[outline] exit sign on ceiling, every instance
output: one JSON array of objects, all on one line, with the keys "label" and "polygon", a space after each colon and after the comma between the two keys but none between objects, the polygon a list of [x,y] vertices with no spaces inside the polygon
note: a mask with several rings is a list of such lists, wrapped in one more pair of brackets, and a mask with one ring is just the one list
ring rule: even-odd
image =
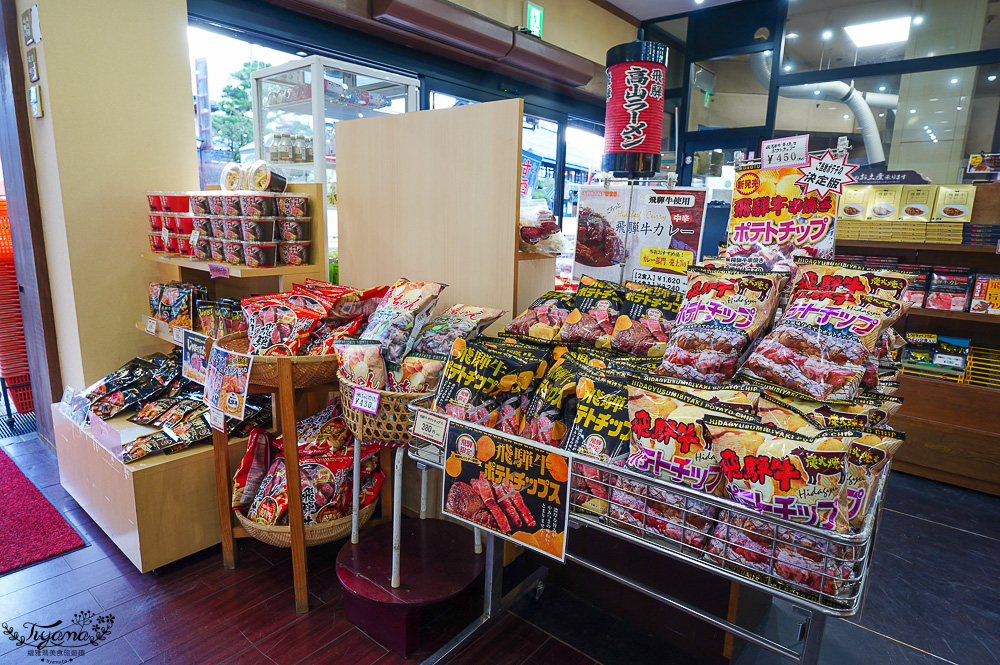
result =
[{"label": "exit sign on ceiling", "polygon": [[532,2],[525,2],[525,24],[527,31],[539,38],[542,37],[544,11],[542,7]]}]

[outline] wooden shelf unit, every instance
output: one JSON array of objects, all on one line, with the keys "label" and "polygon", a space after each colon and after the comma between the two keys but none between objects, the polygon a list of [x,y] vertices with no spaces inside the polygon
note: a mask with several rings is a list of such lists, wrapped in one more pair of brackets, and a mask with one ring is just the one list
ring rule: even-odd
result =
[{"label": "wooden shelf unit", "polygon": [[[1000,390],[904,374],[898,394],[904,398],[904,405],[890,423],[893,427],[906,432],[907,440],[894,459],[893,469],[994,494],[1000,495],[1000,416],[994,406],[1000,402]],[[966,266],[975,272],[992,273],[1000,272],[1000,261],[994,246],[837,240],[837,252],[843,254],[886,255],[899,257],[901,262],[929,265]],[[973,346],[997,346],[997,326],[1000,316],[919,308],[913,308],[898,326],[909,332],[929,333],[973,339]]]},{"label": "wooden shelf unit", "polygon": [[267,277],[291,275],[311,275],[317,271],[317,267],[311,264],[298,266],[288,265],[279,265],[267,268],[255,268],[242,265],[235,265],[212,261],[195,261],[181,257],[170,257],[150,252],[146,252],[139,255],[144,259],[174,266],[180,268],[209,272],[211,264],[228,268],[229,277]]}]

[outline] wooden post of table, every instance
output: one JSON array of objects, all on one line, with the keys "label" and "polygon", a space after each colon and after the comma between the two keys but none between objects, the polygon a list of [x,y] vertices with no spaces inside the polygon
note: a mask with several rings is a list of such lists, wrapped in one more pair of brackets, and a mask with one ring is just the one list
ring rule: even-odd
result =
[{"label": "wooden post of table", "polygon": [[[228,436],[227,431],[219,431],[212,428],[214,455],[217,502],[220,524],[221,540],[224,568],[229,569],[234,569],[236,565],[236,554],[232,519],[232,505],[230,491],[230,474]],[[223,416],[223,427],[226,428],[226,420]]]},{"label": "wooden post of table", "polygon": [[295,604],[297,613],[305,613],[309,611],[307,579],[307,564],[304,531],[304,518],[302,510],[301,482],[299,468],[294,400],[295,393],[292,378],[292,367],[291,358],[279,357],[277,361],[278,367],[278,392],[280,403],[280,419],[286,470],[287,506],[291,539],[291,548],[293,571]]}]

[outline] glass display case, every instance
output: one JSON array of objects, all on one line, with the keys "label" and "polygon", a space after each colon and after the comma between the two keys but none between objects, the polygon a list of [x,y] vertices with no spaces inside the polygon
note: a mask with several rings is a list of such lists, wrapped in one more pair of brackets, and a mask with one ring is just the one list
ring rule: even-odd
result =
[{"label": "glass display case", "polygon": [[412,78],[319,56],[313,56],[253,72],[252,77],[252,110],[254,122],[254,146],[256,158],[263,159],[291,182],[318,182],[324,185],[329,256],[337,257],[336,168],[335,129],[337,121],[418,110],[419,80]]}]

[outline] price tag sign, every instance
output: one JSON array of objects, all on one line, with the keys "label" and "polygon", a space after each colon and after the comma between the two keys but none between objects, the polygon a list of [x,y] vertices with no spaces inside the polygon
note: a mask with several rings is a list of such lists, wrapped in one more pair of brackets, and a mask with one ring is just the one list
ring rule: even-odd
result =
[{"label": "price tag sign", "polygon": [[352,408],[360,410],[373,415],[376,414],[380,400],[380,392],[375,390],[370,390],[362,388],[354,388],[351,404]]},{"label": "price tag sign", "polygon": [[413,428],[413,435],[417,437],[434,443],[442,447],[447,439],[448,425],[448,419],[443,416],[424,411],[419,411],[416,415]]},{"label": "price tag sign", "polygon": [[209,263],[208,265],[210,278],[228,278],[230,275],[228,266],[224,265]]},{"label": "price tag sign", "polygon": [[809,134],[761,141],[761,164],[763,169],[783,167],[809,166],[808,151],[808,144]]},{"label": "price tag sign", "polygon": [[191,232],[190,237],[190,243],[193,245],[197,243],[200,237],[200,231],[196,229]]},{"label": "price tag sign", "polygon": [[225,416],[222,411],[215,409],[209,408],[208,412],[209,414],[209,423],[211,428],[221,432],[225,432]]},{"label": "price tag sign", "polygon": [[161,237],[164,244],[165,245],[166,245],[168,241],[169,233],[168,229],[165,225],[161,231]]},{"label": "price tag sign", "polygon": [[148,334],[155,335],[157,332],[157,323],[155,319],[146,315],[145,320],[145,330]]},{"label": "price tag sign", "polygon": [[174,326],[172,330],[172,335],[174,343],[179,344],[177,345],[183,344],[183,341],[185,329],[178,326]]}]

